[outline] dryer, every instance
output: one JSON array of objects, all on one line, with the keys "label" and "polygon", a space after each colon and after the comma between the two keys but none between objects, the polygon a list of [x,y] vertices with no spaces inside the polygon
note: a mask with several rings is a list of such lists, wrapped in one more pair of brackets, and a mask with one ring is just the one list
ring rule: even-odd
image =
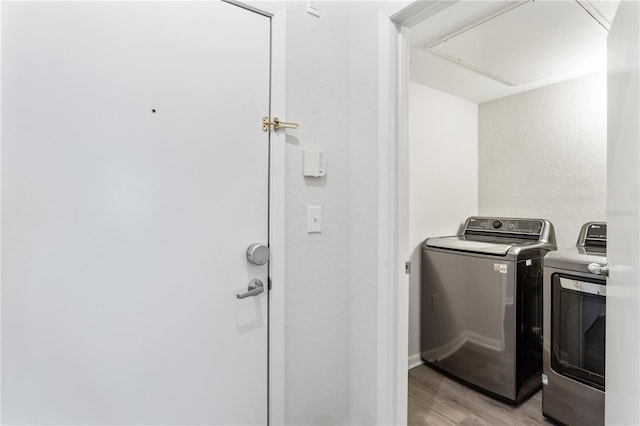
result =
[{"label": "dryer", "polygon": [[604,425],[605,383],[606,274],[608,270],[606,254],[606,222],[589,222],[582,226],[576,247],[549,253],[544,260],[544,331],[542,411],[545,416],[568,425]]},{"label": "dryer", "polygon": [[542,260],[546,253],[556,248],[553,225],[547,220],[493,217],[471,217],[466,220],[463,233],[455,236],[428,238],[422,246],[421,284],[421,356],[427,365],[498,399],[517,404],[541,387],[542,355]]}]

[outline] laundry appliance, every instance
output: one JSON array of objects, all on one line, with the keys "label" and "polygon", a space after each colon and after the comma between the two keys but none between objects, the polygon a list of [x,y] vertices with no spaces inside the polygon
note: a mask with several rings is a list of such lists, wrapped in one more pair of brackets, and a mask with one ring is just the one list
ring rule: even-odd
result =
[{"label": "laundry appliance", "polygon": [[495,398],[517,404],[540,388],[542,367],[542,283],[543,273],[542,260],[546,253],[556,248],[554,228],[549,220],[493,217],[470,217],[466,221],[461,235],[426,239],[422,246],[421,283],[421,356],[427,365]]},{"label": "laundry appliance", "polygon": [[589,222],[582,226],[576,247],[549,253],[544,259],[544,320],[543,383],[542,408],[545,416],[568,425],[604,425],[605,381],[606,277],[608,272],[606,253],[606,222]]}]

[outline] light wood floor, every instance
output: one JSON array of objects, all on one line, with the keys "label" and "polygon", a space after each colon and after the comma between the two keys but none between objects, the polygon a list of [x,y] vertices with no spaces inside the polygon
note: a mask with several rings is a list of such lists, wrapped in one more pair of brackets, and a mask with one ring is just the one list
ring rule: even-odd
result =
[{"label": "light wood floor", "polygon": [[537,393],[519,406],[514,406],[500,402],[454,381],[424,365],[409,370],[408,425],[473,425],[484,426],[507,425],[552,425],[543,417],[541,407],[541,392]]}]

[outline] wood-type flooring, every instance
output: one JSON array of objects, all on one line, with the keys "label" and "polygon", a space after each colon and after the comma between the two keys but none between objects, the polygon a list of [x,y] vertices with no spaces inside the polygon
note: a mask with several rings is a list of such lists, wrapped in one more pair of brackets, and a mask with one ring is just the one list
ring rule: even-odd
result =
[{"label": "wood-type flooring", "polygon": [[472,425],[485,426],[508,425],[553,425],[542,416],[541,402],[542,392],[538,392],[517,407],[498,401],[446,377],[423,364],[410,370],[409,375],[408,425]]}]

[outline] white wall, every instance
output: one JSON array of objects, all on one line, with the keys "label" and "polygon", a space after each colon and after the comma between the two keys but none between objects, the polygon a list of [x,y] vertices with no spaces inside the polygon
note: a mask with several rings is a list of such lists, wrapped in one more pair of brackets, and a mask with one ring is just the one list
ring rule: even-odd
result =
[{"label": "white wall", "polygon": [[479,214],[491,216],[536,217],[548,219],[554,224],[559,248],[574,246],[581,225],[590,220],[606,220],[607,135],[606,114],[606,74],[598,73],[485,103],[479,105]]},{"label": "white wall", "polygon": [[378,158],[377,154],[378,126],[374,125],[378,112],[378,73],[378,48],[375,42],[378,29],[378,12],[382,2],[350,2],[350,106],[350,142],[349,146],[350,184],[350,305],[350,425],[373,425],[376,421],[377,408],[376,404],[377,344],[377,318],[378,228]]},{"label": "white wall", "polygon": [[[287,119],[300,123],[300,130],[288,132],[286,151],[286,189],[285,276],[286,284],[285,339],[286,367],[285,398],[285,420],[287,424],[348,424],[350,405],[350,187],[349,149],[350,141],[350,60],[348,4],[320,3],[321,18],[306,14],[306,2],[287,2]],[[327,155],[327,175],[320,178],[304,178],[302,172],[302,151],[306,149],[324,150]],[[308,205],[322,205],[322,233],[307,234],[306,229],[306,209]]]},{"label": "white wall", "polygon": [[410,169],[409,186],[409,239],[412,267],[410,278],[409,317],[409,355],[414,356],[420,353],[420,245],[428,236],[455,235],[467,217],[477,214],[478,204],[478,106],[474,103],[410,81],[409,88],[409,165]]},{"label": "white wall", "polygon": [[[377,13],[383,2],[319,2],[320,18],[306,14],[306,2],[286,2],[287,14],[287,119],[300,123],[300,130],[288,132],[286,151],[286,300],[285,419],[287,424],[374,424],[376,419],[377,328],[377,196],[378,167],[377,162],[377,63]],[[320,178],[303,178],[302,173],[302,151],[306,149],[324,150],[327,155],[327,176]],[[323,231],[319,234],[306,234],[306,209],[308,205],[322,205]]]}]

